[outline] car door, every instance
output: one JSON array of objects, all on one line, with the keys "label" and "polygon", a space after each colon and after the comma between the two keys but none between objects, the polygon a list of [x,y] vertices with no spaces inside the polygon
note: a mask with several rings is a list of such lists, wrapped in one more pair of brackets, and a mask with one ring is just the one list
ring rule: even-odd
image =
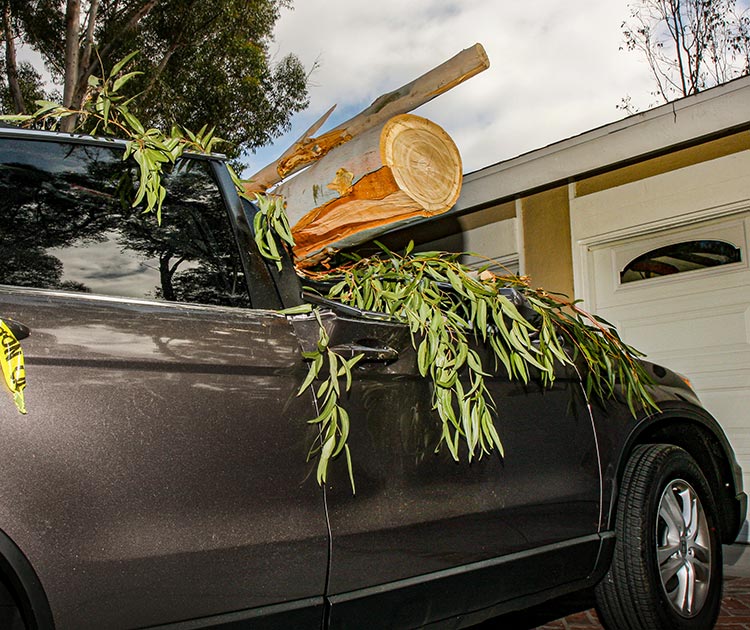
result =
[{"label": "car door", "polygon": [[[334,462],[326,492],[332,537],[331,569],[328,586],[331,628],[389,627],[417,627],[465,612],[483,610],[505,601],[586,578],[593,568],[599,546],[600,480],[597,453],[590,415],[575,371],[560,367],[554,387],[543,387],[537,379],[527,385],[509,380],[503,372],[491,379],[490,388],[498,410],[496,425],[505,446],[505,457],[490,455],[472,463],[454,462],[445,447],[436,452],[440,436],[439,420],[432,408],[430,383],[419,375],[408,329],[402,325],[333,308],[324,319],[333,347],[343,353],[365,351],[365,356],[355,369],[353,388],[344,401],[351,418],[350,443],[357,494],[350,487],[345,461]],[[314,339],[315,324],[301,316],[294,321],[301,339]]]},{"label": "car door", "polygon": [[154,626],[184,620],[200,623],[253,623],[253,627],[321,627],[329,544],[322,495],[305,455],[316,430],[304,422],[315,414],[311,395],[296,396],[306,372],[295,333],[285,316],[256,306],[275,303],[267,284],[248,282],[230,219],[240,202],[229,213],[216,177],[226,177],[211,160],[196,160],[171,174],[160,227],[119,202],[131,184],[118,148],[45,140],[0,140],[0,220],[4,262],[0,276],[0,317],[25,324],[32,333],[21,341],[26,360],[28,415],[19,415],[6,393],[0,401],[0,527],[27,556],[45,591],[58,628],[92,629]]}]

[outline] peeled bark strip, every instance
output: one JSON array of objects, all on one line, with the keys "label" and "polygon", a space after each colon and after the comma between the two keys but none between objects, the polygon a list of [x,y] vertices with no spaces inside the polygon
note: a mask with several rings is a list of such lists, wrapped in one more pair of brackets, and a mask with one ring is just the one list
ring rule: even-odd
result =
[{"label": "peeled bark strip", "polygon": [[385,121],[395,116],[409,112],[488,68],[489,60],[482,45],[477,43],[407,84],[378,98],[367,108],[352,118],[318,137],[302,137],[274,163],[265,167],[249,178],[252,183],[246,187],[249,192],[262,192],[338,147],[373,128],[380,128]]},{"label": "peeled bark strip", "polygon": [[279,182],[282,178],[278,172],[277,164],[292,156],[298,148],[311,139],[312,136],[327,120],[336,107],[336,105],[334,105],[326,112],[307,129],[292,146],[287,149],[277,161],[266,166],[250,178],[244,185],[245,190],[248,194],[259,193],[263,193],[272,185]]},{"label": "peeled bark strip", "polygon": [[274,192],[284,196],[296,246],[294,252],[299,264],[303,266],[314,263],[332,249],[353,245],[370,239],[398,224],[443,213],[454,205],[460,192],[462,180],[461,158],[456,145],[444,130],[430,121],[414,115],[402,114],[334,149],[304,172],[278,186]]}]

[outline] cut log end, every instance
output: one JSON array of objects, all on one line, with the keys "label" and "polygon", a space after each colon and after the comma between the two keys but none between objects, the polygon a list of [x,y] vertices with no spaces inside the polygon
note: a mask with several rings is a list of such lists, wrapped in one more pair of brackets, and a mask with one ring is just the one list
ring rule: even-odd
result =
[{"label": "cut log end", "polygon": [[251,178],[255,190],[264,190],[305,167],[347,141],[383,123],[392,117],[411,111],[489,67],[489,59],[482,45],[478,43],[463,51],[409,83],[376,99],[369,107],[332,130],[316,138],[312,136],[328,115],[330,111],[295,143],[277,162],[265,167]]},{"label": "cut log end", "polygon": [[[428,120],[409,113],[390,118],[382,127],[360,136],[330,153],[307,172],[301,174],[279,192],[287,196],[289,216],[296,220],[292,230],[296,243],[294,250],[298,265],[305,266],[330,250],[372,238],[400,224],[437,215],[447,211],[455,204],[461,190],[462,168],[460,154],[454,142],[442,128]],[[324,190],[318,182],[326,182]]]},{"label": "cut log end", "polygon": [[430,215],[445,212],[454,205],[460,193],[462,178],[462,165],[459,151],[452,139],[442,128],[428,120],[411,114],[403,114],[390,119],[384,126],[380,141],[382,163],[389,167],[400,190],[406,193]]}]

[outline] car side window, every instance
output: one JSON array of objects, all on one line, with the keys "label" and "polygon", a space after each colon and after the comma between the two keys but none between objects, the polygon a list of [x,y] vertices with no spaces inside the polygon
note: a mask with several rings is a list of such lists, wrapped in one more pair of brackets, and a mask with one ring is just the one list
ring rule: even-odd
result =
[{"label": "car side window", "polygon": [[131,207],[138,181],[136,169],[130,161],[122,161],[122,147],[11,139],[1,139],[0,148],[0,249],[4,260],[0,266],[0,284],[128,297],[217,305],[250,307],[250,301],[242,264],[230,220],[207,160],[185,158],[162,178],[167,190],[159,226],[156,216]]}]

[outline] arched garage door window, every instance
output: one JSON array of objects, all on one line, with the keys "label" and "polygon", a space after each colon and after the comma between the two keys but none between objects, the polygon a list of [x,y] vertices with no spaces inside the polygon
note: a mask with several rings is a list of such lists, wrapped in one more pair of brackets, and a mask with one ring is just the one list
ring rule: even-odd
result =
[{"label": "arched garage door window", "polygon": [[621,284],[652,278],[734,263],[741,261],[741,250],[729,242],[717,240],[693,240],[678,243],[658,248],[641,255],[629,262],[620,273],[620,280]]}]

